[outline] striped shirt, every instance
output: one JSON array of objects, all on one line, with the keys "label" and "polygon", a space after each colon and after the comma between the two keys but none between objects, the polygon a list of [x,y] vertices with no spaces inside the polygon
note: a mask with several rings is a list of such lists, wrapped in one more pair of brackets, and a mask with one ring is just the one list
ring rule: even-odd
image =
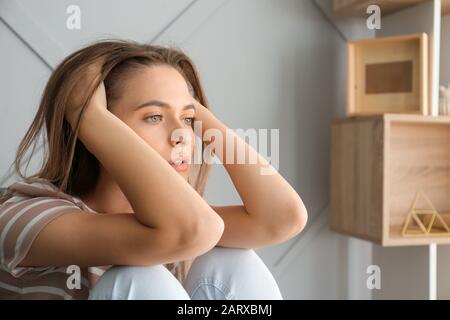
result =
[{"label": "striped shirt", "polygon": [[[0,299],[87,299],[90,289],[94,287],[98,279],[110,266],[96,266],[84,268],[80,268],[81,274],[81,288],[70,289],[70,276],[75,273],[67,267],[22,267],[18,265],[27,254],[34,240],[38,234],[49,222],[65,213],[78,209],[82,210],[88,214],[98,214],[79,199],[59,191],[57,187],[45,179],[33,178],[10,185],[0,197]],[[179,272],[177,263],[164,264],[176,276]]]}]

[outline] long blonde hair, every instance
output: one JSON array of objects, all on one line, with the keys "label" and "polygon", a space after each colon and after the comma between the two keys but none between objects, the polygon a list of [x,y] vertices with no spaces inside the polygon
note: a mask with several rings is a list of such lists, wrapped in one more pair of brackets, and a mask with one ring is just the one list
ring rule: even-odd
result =
[{"label": "long blonde hair", "polygon": [[[89,193],[94,190],[99,174],[100,164],[93,154],[89,152],[77,137],[81,117],[95,89],[104,80],[108,106],[122,94],[120,81],[129,71],[139,68],[163,64],[173,67],[181,73],[187,82],[193,96],[197,100],[204,106],[209,107],[196,67],[189,57],[178,48],[170,48],[162,46],[138,43],[133,41],[119,40],[104,40],[92,44],[77,51],[70,55],[59,64],[52,74],[46,85],[38,110],[31,125],[19,145],[14,162],[15,169],[19,176],[25,180],[36,177],[47,179],[64,192],[79,197]],[[80,92],[81,111],[74,131],[65,118],[65,111],[75,84],[79,81],[83,81],[82,76],[87,67],[99,59],[104,61],[100,77],[84,92]],[[33,145],[30,158],[27,164],[27,168],[41,132],[45,128],[46,134],[43,165],[35,174],[28,176],[22,173],[21,166],[23,160],[28,149]],[[188,181],[199,194],[203,196],[210,167],[206,162],[199,164],[193,164],[190,176]],[[188,260],[175,265],[177,278],[182,281],[185,277],[193,260]]]}]

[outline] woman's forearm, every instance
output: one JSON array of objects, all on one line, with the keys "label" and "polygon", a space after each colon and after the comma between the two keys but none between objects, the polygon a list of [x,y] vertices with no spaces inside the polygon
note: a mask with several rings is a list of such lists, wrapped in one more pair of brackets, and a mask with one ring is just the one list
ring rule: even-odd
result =
[{"label": "woman's forearm", "polygon": [[[207,109],[200,105],[197,108],[197,118],[202,121],[202,130],[205,132],[210,129],[219,130],[223,139],[222,152],[215,152],[217,156],[223,164],[234,184],[242,200],[247,213],[252,216],[257,220],[272,228],[279,228],[280,232],[286,232],[289,228],[302,229],[306,223],[307,217],[306,209],[299,195],[283,177],[252,147],[249,145],[232,130],[228,128]],[[237,154],[245,150],[247,159],[256,159],[255,163],[238,164],[237,159]],[[233,148],[233,159],[227,159],[227,144],[232,144]],[[262,174],[262,172],[267,172],[270,165],[272,174]],[[211,142],[204,141],[207,145]]]},{"label": "woman's forearm", "polygon": [[[88,107],[85,112],[80,127],[79,136],[85,145],[98,159],[117,182],[132,206],[136,217],[142,223],[150,227],[189,230],[204,230],[214,224],[220,224],[218,216],[192,187],[174,170],[168,162],[164,159],[129,127],[112,113],[105,109]],[[213,236],[214,227],[210,232]]]}]

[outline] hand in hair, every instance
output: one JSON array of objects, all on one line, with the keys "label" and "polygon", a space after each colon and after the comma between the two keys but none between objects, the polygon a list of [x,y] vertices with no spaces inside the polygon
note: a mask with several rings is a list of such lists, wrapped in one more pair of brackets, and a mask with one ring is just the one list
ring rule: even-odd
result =
[{"label": "hand in hair", "polygon": [[201,137],[204,137],[203,136],[207,130],[211,128],[211,124],[215,121],[217,122],[218,120],[215,116],[211,111],[211,110],[202,105],[197,99],[193,98],[193,103],[196,108],[196,119],[197,121],[201,121],[202,124],[201,129],[202,127]]},{"label": "hand in hair", "polygon": [[73,89],[69,95],[67,107],[65,113],[66,118],[70,125],[75,130],[78,118],[87,99],[89,99],[84,112],[86,112],[90,109],[94,108],[107,109],[107,103],[104,82],[102,81],[98,84],[101,77],[101,71],[103,64],[103,62],[99,60],[91,64],[84,70],[80,70],[74,78],[75,83]]}]

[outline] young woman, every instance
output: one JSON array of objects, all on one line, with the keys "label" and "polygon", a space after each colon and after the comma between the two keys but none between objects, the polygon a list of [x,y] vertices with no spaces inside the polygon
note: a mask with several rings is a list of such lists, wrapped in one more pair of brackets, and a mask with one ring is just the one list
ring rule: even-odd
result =
[{"label": "young woman", "polygon": [[[307,218],[306,210],[299,195],[276,171],[269,175],[261,174],[261,169],[270,165],[258,153],[235,134],[210,112],[196,69],[191,61],[181,50],[118,40],[105,40],[88,46],[70,55],[56,68],[46,86],[38,112],[19,147],[15,163],[16,169],[23,180],[12,184],[0,199],[0,297],[11,299],[231,299],[283,299],[272,275],[253,249],[274,245],[292,238],[304,228]],[[223,150],[213,149],[228,173],[243,201],[243,205],[215,206],[209,204],[202,197],[210,165],[204,161],[198,165],[192,161],[195,143],[194,120],[201,122],[202,134],[212,128],[223,135]],[[46,156],[42,168],[35,175],[27,177],[19,170],[26,151],[37,141],[42,130],[46,133]],[[253,155],[259,161],[249,164],[239,164],[224,151],[229,142],[234,142],[234,151],[245,150],[250,160]],[[202,147],[212,146],[212,141],[202,141]]]}]

